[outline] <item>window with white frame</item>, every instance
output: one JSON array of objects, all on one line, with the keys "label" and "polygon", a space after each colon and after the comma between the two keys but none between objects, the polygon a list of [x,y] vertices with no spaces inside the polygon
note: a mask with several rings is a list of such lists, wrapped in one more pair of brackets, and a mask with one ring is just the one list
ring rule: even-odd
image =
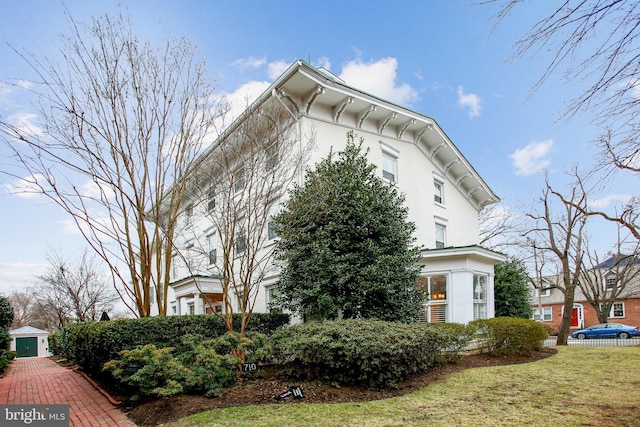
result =
[{"label": "window with white frame", "polygon": [[185,221],[186,225],[188,225],[192,224],[193,210],[193,204],[190,204],[186,207],[185,212]]},{"label": "window with white frame", "polygon": [[174,254],[171,258],[171,266],[170,277],[172,280],[177,279],[178,275],[178,267],[179,269],[178,262],[178,256]]},{"label": "window with white frame", "polygon": [[488,278],[486,275],[482,275],[474,274],[473,279],[473,295],[474,315],[474,319],[487,319],[487,284]]},{"label": "window with white frame", "polygon": [[625,309],[624,302],[614,302],[611,308],[611,310],[609,316],[611,318],[624,318],[625,316]]},{"label": "window with white frame", "polygon": [[391,183],[397,183],[397,157],[393,155],[386,151],[382,151],[382,171],[383,179]]},{"label": "window with white frame", "polygon": [[195,266],[195,253],[194,246],[193,242],[188,242],[186,245],[186,251],[185,255],[186,261],[186,265],[189,270],[189,274],[192,274]]},{"label": "window with white frame", "polygon": [[244,220],[239,220],[235,232],[235,245],[234,243],[235,248],[236,256],[244,253],[246,249],[246,233]]},{"label": "window with white frame", "polygon": [[420,319],[423,322],[438,323],[447,321],[447,275],[434,275],[421,277],[419,282],[418,289],[422,291],[424,295],[424,299]]},{"label": "window with white frame", "polygon": [[267,307],[269,312],[274,313],[281,313],[281,310],[272,308],[272,303],[276,301],[277,289],[274,287],[270,287],[266,289],[267,303]]},{"label": "window with white frame", "polygon": [[551,290],[550,288],[540,289],[536,288],[534,291],[534,296],[537,297],[549,297],[550,295]]},{"label": "window with white frame", "polygon": [[615,289],[617,285],[617,281],[615,277],[613,276],[606,278],[606,289],[609,290]]},{"label": "window with white frame", "polygon": [[439,204],[444,204],[444,183],[441,181],[435,178],[434,183],[434,201]]},{"label": "window with white frame", "polygon": [[265,169],[268,171],[272,171],[276,166],[279,160],[279,146],[278,141],[270,146],[265,150]]},{"label": "window with white frame", "polygon": [[214,211],[215,207],[215,188],[212,186],[208,189],[207,194],[207,211],[210,213]]},{"label": "window with white frame", "polygon": [[269,214],[267,225],[267,236],[269,241],[276,239],[278,235],[275,230],[275,225],[274,218],[280,211],[281,207],[281,203],[274,203],[269,209]]},{"label": "window with white frame", "polygon": [[189,303],[187,306],[189,315],[194,315],[195,313],[195,307],[194,303]]},{"label": "window with white frame", "polygon": [[552,308],[550,307],[542,307],[542,317],[541,319],[540,308],[537,308],[533,310],[533,319],[537,321],[551,321],[552,319]]},{"label": "window with white frame", "polygon": [[213,233],[207,236],[208,244],[208,264],[211,266],[216,264],[217,262],[218,237],[216,233]]},{"label": "window with white frame", "polygon": [[446,225],[441,223],[436,223],[435,226],[435,245],[436,249],[446,248]]},{"label": "window with white frame", "polygon": [[235,173],[233,177],[234,181],[234,192],[237,193],[243,190],[245,186],[245,172],[244,167],[240,167]]}]

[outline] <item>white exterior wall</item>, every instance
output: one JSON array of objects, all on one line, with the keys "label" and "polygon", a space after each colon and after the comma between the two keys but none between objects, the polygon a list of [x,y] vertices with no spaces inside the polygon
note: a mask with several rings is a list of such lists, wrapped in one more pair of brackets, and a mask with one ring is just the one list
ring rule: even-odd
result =
[{"label": "white exterior wall", "polygon": [[[376,165],[378,174],[382,177],[382,147],[381,143],[397,151],[397,184],[400,191],[406,196],[405,205],[409,211],[409,221],[416,223],[416,232],[417,244],[425,248],[435,248],[435,229],[436,217],[444,219],[447,227],[447,237],[446,246],[465,246],[478,244],[478,212],[443,173],[442,168],[432,163],[427,153],[415,144],[371,133],[363,129],[358,129],[354,134],[364,138],[363,149],[369,149],[369,161]],[[334,154],[344,149],[346,145],[346,133],[352,129],[329,122],[304,118],[303,125],[305,129],[314,129],[317,140],[317,148],[310,163],[312,167],[327,156],[332,148]],[[436,176],[444,181],[444,205],[434,203],[434,180]]]},{"label": "white exterior wall", "polygon": [[[294,102],[301,102],[299,120],[294,124],[299,128],[297,134],[307,137],[311,134],[315,135],[316,145],[307,166],[312,169],[332,151],[336,155],[345,148],[347,132],[353,130],[357,137],[364,138],[363,149],[369,149],[369,161],[377,166],[378,175],[382,177],[382,159],[383,147],[388,148],[397,156],[396,186],[406,196],[405,204],[409,212],[409,220],[416,224],[416,244],[426,250],[435,250],[435,228],[436,220],[446,226],[445,248],[474,246],[478,243],[478,210],[481,203],[494,203],[497,199],[456,150],[441,129],[431,119],[405,111],[391,116],[416,127],[405,126],[407,132],[399,131],[399,122],[385,127],[380,117],[370,120],[363,119],[363,100],[355,95],[351,102],[358,107],[353,109],[337,107],[348,93],[341,93],[346,88],[333,88],[334,82],[327,85],[331,102],[310,101],[306,108],[303,99],[316,99],[310,92],[296,96],[294,91],[302,88],[310,77],[305,69],[300,75],[287,71],[273,86],[289,85],[288,78],[279,83],[287,75],[291,76],[292,85],[287,90]],[[494,317],[493,265],[499,261],[500,256],[489,251],[472,249],[462,254],[451,256],[434,253],[423,254],[423,273],[444,272],[448,278],[448,321],[463,323],[473,320],[473,273],[487,275],[487,316]],[[206,248],[208,228],[205,210],[207,201],[192,201],[194,205],[192,223],[197,235],[182,233],[176,246],[185,247],[188,242],[201,249]],[[203,312],[202,300],[193,296],[198,292],[194,285],[190,291],[187,284],[177,294],[171,286],[169,290],[167,314],[172,314],[171,304],[178,306],[177,314],[188,314],[188,304],[194,303],[196,313]],[[258,292],[254,312],[267,312],[268,289],[277,279],[276,275],[263,282]],[[220,273],[201,262],[202,267],[190,270],[180,267],[176,280],[192,275],[213,276]],[[434,201],[434,178],[444,183],[444,201],[441,205]],[[381,100],[366,98],[366,103],[381,103],[377,110],[372,106],[372,111],[380,112],[390,107]],[[302,183],[305,171],[300,171],[298,183]],[[266,91],[276,97],[276,89]],[[322,80],[321,85],[329,83]]]}]

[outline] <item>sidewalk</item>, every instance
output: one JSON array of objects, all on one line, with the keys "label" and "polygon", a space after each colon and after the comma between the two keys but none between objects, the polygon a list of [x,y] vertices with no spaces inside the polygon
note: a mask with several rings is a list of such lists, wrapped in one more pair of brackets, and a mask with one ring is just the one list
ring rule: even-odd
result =
[{"label": "sidewalk", "polygon": [[0,404],[69,404],[70,420],[69,425],[73,427],[102,427],[106,426],[121,427],[135,427],[134,423],[127,418],[125,414],[115,407],[80,374],[57,364],[48,358],[25,358],[13,360],[4,378],[0,378]]}]

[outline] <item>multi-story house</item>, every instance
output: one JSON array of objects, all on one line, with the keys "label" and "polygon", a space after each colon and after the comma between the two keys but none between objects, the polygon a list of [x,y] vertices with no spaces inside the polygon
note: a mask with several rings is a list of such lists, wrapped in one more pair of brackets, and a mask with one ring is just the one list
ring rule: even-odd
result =
[{"label": "multi-story house", "polygon": [[[421,275],[420,285],[426,294],[422,320],[432,322],[455,322],[466,323],[474,319],[494,316],[494,265],[504,259],[503,255],[479,246],[478,212],[486,206],[498,202],[498,198],[441,128],[435,120],[349,86],[328,71],[315,68],[303,61],[296,61],[237,119],[203,156],[201,164],[220,155],[227,139],[242,134],[242,124],[264,113],[268,105],[278,105],[284,108],[286,125],[296,130],[287,136],[292,148],[298,146],[303,135],[313,135],[314,144],[303,166],[311,168],[331,152],[335,153],[345,148],[347,131],[354,131],[363,141],[369,161],[377,167],[380,178],[397,187],[405,196],[410,220],[416,224],[416,244],[422,248],[420,259]],[[175,246],[182,251],[174,256],[167,314],[197,314],[224,311],[222,288],[224,277],[219,261],[222,253],[230,251],[230,245],[225,246],[226,235],[214,230],[216,221],[209,221],[204,214],[217,206],[213,196],[222,186],[213,182],[211,194],[204,190],[185,202],[180,221],[198,232],[180,235]],[[256,286],[254,312],[268,312],[272,288],[277,279],[277,266],[260,272]],[[247,185],[247,170],[234,163],[233,189],[237,192]],[[241,255],[247,250],[244,231],[236,227],[232,250]],[[270,151],[274,145],[265,144],[263,170],[270,170],[275,155]],[[261,244],[266,252],[275,238],[267,224]],[[304,168],[300,168],[292,182],[302,183]],[[243,216],[236,218],[243,228],[250,219]],[[269,210],[279,205],[270,201]],[[233,299],[232,304],[242,303]]]},{"label": "multi-story house", "polygon": [[[636,326],[640,325],[640,264],[636,258],[622,255],[613,255],[584,274],[589,276],[582,278],[583,284],[587,289],[594,288],[588,292],[593,301],[593,295],[597,295],[597,302],[611,301],[607,322],[621,323]],[[564,293],[555,284],[562,280],[559,276],[550,276],[542,279],[541,284],[532,289],[531,304],[534,320],[541,321],[557,332],[559,329],[564,311]],[[600,323],[597,313],[582,289],[578,286],[575,293],[570,329],[575,330],[582,329]],[[632,260],[628,266],[626,260]]]}]

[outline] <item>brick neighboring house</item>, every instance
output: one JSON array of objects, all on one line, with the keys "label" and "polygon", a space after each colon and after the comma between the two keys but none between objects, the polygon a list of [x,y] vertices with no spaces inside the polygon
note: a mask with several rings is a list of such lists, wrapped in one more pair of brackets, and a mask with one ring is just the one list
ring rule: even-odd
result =
[{"label": "brick neighboring house", "polygon": [[[531,306],[534,312],[533,319],[541,321],[552,328],[557,332],[560,326],[564,309],[564,294],[559,289],[553,288],[553,283],[559,279],[555,276],[543,278],[541,289],[533,289],[531,300]],[[624,276],[632,277],[629,281],[624,283],[624,289],[615,300],[608,317],[608,322],[613,322],[636,326],[640,326],[640,274],[636,273],[640,266],[640,260],[635,259],[634,267],[635,271]],[[577,330],[601,323],[594,308],[588,301],[581,289],[577,287],[572,311],[571,330]],[[608,290],[620,285],[616,272],[616,265],[621,265],[620,260],[628,257],[621,255],[614,255],[594,268],[594,274],[602,278],[603,286]]]}]

